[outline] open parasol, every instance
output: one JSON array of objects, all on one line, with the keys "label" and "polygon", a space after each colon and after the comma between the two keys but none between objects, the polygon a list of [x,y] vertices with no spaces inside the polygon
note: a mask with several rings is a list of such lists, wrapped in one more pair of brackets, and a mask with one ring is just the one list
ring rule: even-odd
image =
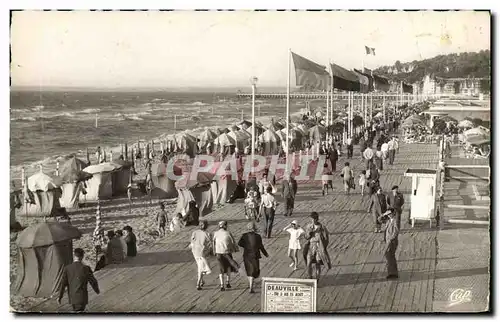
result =
[{"label": "open parasol", "polygon": [[82,234],[77,228],[67,223],[55,222],[45,222],[36,224],[25,229],[19,234],[17,241],[18,246],[24,248],[28,248],[45,246],[73,239],[80,238]]}]

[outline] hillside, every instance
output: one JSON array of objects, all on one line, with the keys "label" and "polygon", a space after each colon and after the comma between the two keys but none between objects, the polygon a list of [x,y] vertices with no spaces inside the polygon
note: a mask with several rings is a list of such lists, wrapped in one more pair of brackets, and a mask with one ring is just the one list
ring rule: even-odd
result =
[{"label": "hillside", "polygon": [[408,83],[414,83],[422,80],[424,76],[429,74],[437,77],[452,78],[483,77],[491,77],[491,59],[489,50],[483,50],[479,52],[460,53],[456,54],[440,55],[432,58],[419,61],[415,60],[411,62],[403,63],[397,61],[393,66],[383,66],[374,70],[374,73],[398,81],[403,80]]}]

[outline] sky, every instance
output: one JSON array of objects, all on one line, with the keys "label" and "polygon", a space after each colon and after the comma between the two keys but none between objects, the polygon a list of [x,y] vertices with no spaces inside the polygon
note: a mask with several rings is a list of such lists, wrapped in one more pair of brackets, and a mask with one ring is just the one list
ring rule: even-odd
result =
[{"label": "sky", "polygon": [[[398,60],[405,62],[429,58],[442,54],[477,51],[490,48],[490,16],[488,12],[432,12],[428,11],[414,12],[339,11],[259,12],[245,11],[223,12],[199,12],[185,11],[163,12],[99,12],[77,11],[70,12],[40,11],[13,12],[11,28],[11,86],[116,88],[121,87],[214,87],[247,86],[251,76],[259,77],[258,86],[286,86],[289,50],[325,66],[330,61],[349,69],[365,67],[370,68],[391,64]],[[364,45],[375,48],[376,56],[366,56]]]}]

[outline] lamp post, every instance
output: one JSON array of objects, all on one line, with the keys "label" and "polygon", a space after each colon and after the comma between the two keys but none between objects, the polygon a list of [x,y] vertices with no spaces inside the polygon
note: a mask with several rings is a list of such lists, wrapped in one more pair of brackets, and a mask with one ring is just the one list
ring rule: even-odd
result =
[{"label": "lamp post", "polygon": [[255,145],[255,139],[256,141],[255,134],[256,127],[255,120],[255,101],[256,85],[258,81],[257,77],[254,76],[250,78],[250,82],[252,86],[252,136],[251,141],[252,139],[251,146],[251,155],[252,169],[254,165],[253,163],[254,161]]}]

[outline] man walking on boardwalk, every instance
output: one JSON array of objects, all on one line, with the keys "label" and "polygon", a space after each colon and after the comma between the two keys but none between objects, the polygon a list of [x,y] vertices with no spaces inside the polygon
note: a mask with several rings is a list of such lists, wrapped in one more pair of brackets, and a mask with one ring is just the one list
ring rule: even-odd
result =
[{"label": "man walking on boardwalk", "polygon": [[353,142],[352,137],[350,137],[346,140],[347,150],[347,158],[350,159],[352,158],[353,154]]},{"label": "man walking on boardwalk", "polygon": [[398,279],[398,271],[396,258],[395,254],[398,246],[398,241],[399,229],[396,222],[395,218],[396,212],[391,208],[381,216],[380,220],[383,221],[385,220],[384,227],[384,243],[385,241],[384,256],[386,261],[387,273],[386,279]]},{"label": "man walking on boardwalk", "polygon": [[403,194],[400,193],[398,189],[400,188],[396,185],[394,185],[391,190],[392,190],[390,194],[388,194],[387,199],[387,206],[393,208],[395,212],[396,220],[398,229],[402,228],[401,227],[401,224],[402,210],[404,203],[405,202]]},{"label": "man walking on boardwalk", "polygon": [[285,205],[286,209],[285,212],[285,216],[291,216],[293,212],[295,196],[297,192],[297,183],[295,179],[294,179],[292,175],[288,174],[285,178],[282,183],[283,186],[282,195],[285,201]]},{"label": "man walking on boardwalk", "polygon": [[394,137],[387,143],[388,145],[388,150],[389,164],[392,165],[393,165],[395,157],[395,151],[396,153],[395,146],[395,141]]},{"label": "man walking on boardwalk", "polygon": [[74,262],[66,266],[63,271],[62,281],[59,293],[58,302],[60,305],[66,286],[68,289],[68,294],[69,302],[72,306],[75,312],[80,312],[84,311],[86,306],[88,303],[88,285],[89,283],[94,290],[98,295],[100,292],[98,283],[94,276],[90,267],[82,263],[84,252],[82,248],[76,248],[73,253]]},{"label": "man walking on boardwalk", "polygon": [[370,200],[368,212],[369,214],[372,213],[374,221],[375,227],[375,231],[376,233],[380,232],[381,223],[379,218],[386,212],[387,208],[386,196],[382,193],[382,188],[377,186],[377,190],[375,194],[371,195]]}]

